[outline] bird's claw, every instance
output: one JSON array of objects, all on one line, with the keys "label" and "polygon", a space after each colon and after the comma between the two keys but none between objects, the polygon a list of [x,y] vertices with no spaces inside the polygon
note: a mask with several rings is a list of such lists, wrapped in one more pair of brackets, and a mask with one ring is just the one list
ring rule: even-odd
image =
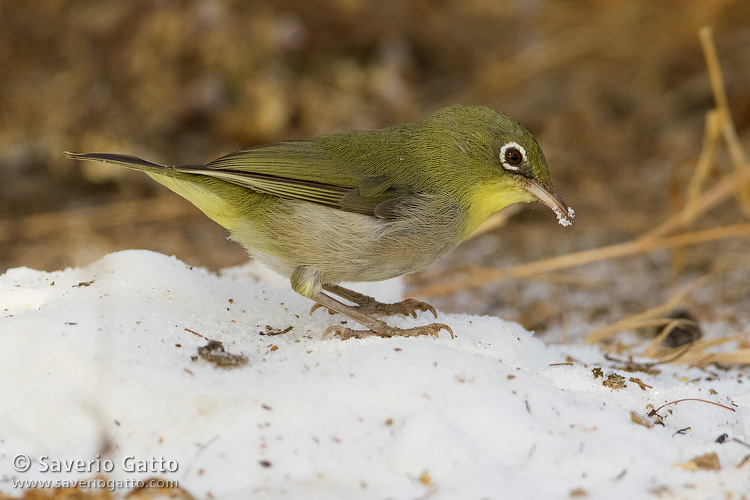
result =
[{"label": "bird's claw", "polygon": [[[401,314],[408,316],[417,317],[417,311],[431,312],[437,319],[437,311],[433,306],[425,302],[409,298],[396,303],[382,303],[372,299],[369,301],[356,306],[351,307],[366,315],[374,315],[387,316]],[[310,313],[311,315],[315,310],[326,307],[316,302],[311,308]],[[329,309],[328,312],[332,315],[337,313]]]},{"label": "bird's claw", "polygon": [[[315,303],[311,308],[309,312],[310,315],[312,315],[314,311],[315,311],[320,308],[324,308],[326,307],[319,303]],[[328,312],[331,316],[332,315],[336,314],[336,312],[329,309],[328,308]]]},{"label": "bird's claw", "polygon": [[393,304],[385,304],[377,302],[368,306],[371,308],[366,313],[384,315],[402,314],[408,316],[417,317],[417,311],[430,311],[437,319],[437,311],[433,306],[425,302],[409,298]]},{"label": "bird's claw", "polygon": [[330,335],[334,337],[338,336],[342,340],[347,340],[351,338],[364,338],[376,335],[375,333],[369,330],[355,330],[338,325],[334,325],[325,330],[322,336],[324,340]]},{"label": "bird's claw", "polygon": [[325,339],[330,335],[337,336],[342,340],[347,340],[353,338],[358,338],[360,339],[375,336],[384,338],[399,337],[411,337],[425,335],[439,337],[439,332],[444,329],[450,333],[451,338],[455,338],[453,331],[448,325],[440,323],[433,323],[427,325],[404,329],[387,326],[381,329],[375,330],[355,330],[339,325],[335,325],[327,328],[323,334],[323,339]]}]

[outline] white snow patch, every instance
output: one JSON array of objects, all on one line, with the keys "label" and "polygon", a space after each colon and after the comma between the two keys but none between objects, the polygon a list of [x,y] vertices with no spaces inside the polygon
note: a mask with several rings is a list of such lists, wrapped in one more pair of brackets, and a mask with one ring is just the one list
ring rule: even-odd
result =
[{"label": "white snow patch", "polygon": [[[75,459],[114,466],[108,478],[131,481],[154,476],[176,480],[197,498],[243,499],[252,498],[356,499],[565,498],[580,488],[591,498],[649,498],[654,490],[668,491],[670,497],[688,499],[736,497],[750,490],[750,469],[735,467],[750,450],[732,439],[750,441],[750,397],[736,370],[709,378],[706,372],[665,365],[660,374],[616,372],[653,386],[645,391],[631,381],[620,391],[604,387],[591,371],[600,363],[605,374],[614,370],[595,347],[578,345],[548,346],[518,325],[498,318],[441,314],[438,320],[452,326],[456,339],[442,332],[440,338],[321,340],[322,331],[346,318],[319,310],[309,316],[310,301],[293,293],[285,281],[249,265],[214,274],[149,251],[113,253],[85,268],[48,273],[16,268],[0,276],[0,430],[0,491],[19,496],[13,480],[65,480],[93,477],[97,471],[45,472],[42,465]],[[250,363],[236,369],[220,369],[194,356],[208,342],[202,337],[223,342],[226,351],[247,356]],[[647,421],[650,409],[682,398],[698,398],[726,405],[735,411],[696,401],[685,401],[661,409],[665,424],[647,428],[631,422],[631,411]],[[687,471],[673,465],[710,452],[718,453],[721,471]],[[383,300],[396,300],[403,290],[399,280],[359,288]],[[430,313],[417,318],[393,317],[390,323],[406,327],[434,321]],[[122,461],[129,457],[148,466],[145,472],[130,472]],[[28,472],[14,471],[14,460],[23,454],[31,460]],[[293,327],[286,335],[267,336],[267,326],[277,330]],[[722,433],[730,437],[722,445],[715,441]],[[567,355],[578,361],[565,365]]]}]

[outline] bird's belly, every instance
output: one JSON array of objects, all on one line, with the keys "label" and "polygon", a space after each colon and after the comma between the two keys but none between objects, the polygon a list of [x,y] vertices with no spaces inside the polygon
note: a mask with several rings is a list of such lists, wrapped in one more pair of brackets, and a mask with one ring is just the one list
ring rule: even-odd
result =
[{"label": "bird's belly", "polygon": [[461,240],[450,231],[436,231],[430,224],[407,218],[391,221],[312,204],[279,199],[277,206],[260,216],[246,221],[234,230],[231,238],[240,243],[258,260],[280,274],[289,277],[297,267],[306,266],[317,270],[323,283],[378,281],[423,269],[443,254],[453,249]]}]

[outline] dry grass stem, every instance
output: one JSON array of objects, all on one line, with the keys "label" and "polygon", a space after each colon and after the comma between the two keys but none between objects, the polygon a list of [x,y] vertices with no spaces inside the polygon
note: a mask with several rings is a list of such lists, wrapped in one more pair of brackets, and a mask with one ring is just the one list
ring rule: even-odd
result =
[{"label": "dry grass stem", "polygon": [[710,353],[703,358],[691,364],[699,366],[704,366],[715,363],[726,364],[737,364],[750,365],[750,349],[737,349],[733,351],[720,353]]},{"label": "dry grass stem", "polygon": [[503,279],[522,278],[598,261],[638,254],[666,248],[674,248],[734,237],[750,236],[750,223],[727,226],[660,238],[641,238],[624,243],[564,255],[506,269],[499,269],[471,266],[456,270],[463,273],[463,277],[449,280],[415,290],[412,294],[424,297],[431,297],[445,295],[461,290],[482,285]]},{"label": "dry grass stem", "polygon": [[745,213],[750,216],[750,179],[747,175],[746,163],[747,164],[745,153],[739,142],[727,100],[721,69],[712,36],[710,27],[704,27],[699,30],[699,34],[710,77],[712,87],[721,121],[725,139],[727,143],[738,181],[736,185],[738,199]]},{"label": "dry grass stem", "polygon": [[705,281],[705,277],[693,282],[687,286],[680,292],[676,294],[663,304],[623,319],[615,323],[599,329],[589,334],[585,339],[585,343],[590,344],[600,342],[613,336],[620,331],[629,330],[633,330],[649,326],[657,326],[666,325],[675,320],[666,316],[682,302],[683,302],[686,296]]},{"label": "dry grass stem", "polygon": [[[695,220],[701,215],[736,193],[744,211],[750,215],[750,165],[738,137],[731,117],[720,67],[713,42],[710,28],[704,27],[699,32],[717,108],[708,112],[706,118],[706,129],[703,146],[689,190],[687,205],[680,211],[655,228],[643,234],[642,239],[663,236]],[[716,141],[721,133],[725,138],[735,171],[734,175],[724,177],[720,182],[704,193],[700,194],[701,186],[715,156]]]},{"label": "dry grass stem", "polygon": [[[731,351],[715,353],[710,353],[706,352],[707,349],[730,342],[735,342],[740,341],[745,337],[741,335],[737,335],[713,339],[699,340],[691,344],[686,348],[682,347],[673,349],[665,348],[656,351],[652,357],[660,362],[668,362],[674,364],[694,366],[706,366],[714,363],[729,364],[741,364],[750,365],[750,349],[735,349]],[[679,356],[675,356],[681,349],[683,351]]]},{"label": "dry grass stem", "polygon": [[696,166],[695,171],[690,181],[688,189],[688,197],[686,205],[682,211],[685,225],[689,225],[695,220],[699,213],[698,205],[703,185],[709,174],[713,165],[718,141],[721,135],[721,127],[720,116],[716,110],[711,110],[706,115],[706,120],[703,147]]},{"label": "dry grass stem", "polygon": [[[656,353],[661,349],[661,346],[665,339],[673,332],[675,328],[681,328],[693,326],[697,322],[687,319],[676,319],[662,318],[667,321],[668,321],[662,330],[652,341],[643,353],[643,356],[652,358],[657,357]],[[677,349],[672,349],[675,350],[684,349],[684,346],[681,346]]]},{"label": "dry grass stem", "polygon": [[[744,212],[750,216],[750,167],[740,143],[731,117],[720,68],[710,28],[702,28],[699,33],[707,64],[717,108],[707,113],[703,147],[688,189],[688,201],[682,210],[655,228],[641,236],[636,242],[656,241],[675,229],[691,223],[710,209],[735,193]],[[713,363],[738,364],[750,364],[750,349],[738,348],[732,351],[719,353],[707,353],[707,349],[732,341],[740,341],[746,338],[740,335],[715,339],[695,341],[686,347],[668,348],[661,346],[664,340],[674,328],[681,326],[680,321],[662,317],[685,296],[683,291],[663,305],[624,319],[594,332],[587,337],[587,343],[598,342],[606,339],[619,331],[636,329],[654,323],[667,325],[645,350],[642,355],[664,362],[688,365],[704,366]],[[717,142],[720,135],[724,136],[735,170],[733,175],[725,177],[708,191],[701,193],[702,186],[709,173],[715,158]]]},{"label": "dry grass stem", "polygon": [[707,66],[713,92],[717,107],[722,113],[726,113],[729,108],[724,86],[722,73],[720,65],[713,40],[712,31],[710,27],[706,26],[699,29],[699,35]]},{"label": "dry grass stem", "polygon": [[[730,176],[724,178],[711,188],[704,192],[694,203],[689,209],[693,211],[694,215],[694,221],[699,215],[708,211],[720,203],[728,199],[735,189],[736,180],[736,176]],[[687,207],[670,217],[665,221],[654,228],[641,235],[639,239],[643,240],[661,237],[672,232],[677,229],[684,226],[687,217],[686,213],[688,209]]]},{"label": "dry grass stem", "polygon": [[705,366],[713,363],[734,364],[750,364],[750,349],[745,348],[719,353],[707,353],[708,349],[733,341],[740,342],[747,339],[747,335],[737,335],[712,339],[697,340],[688,345],[673,348],[663,347],[663,342],[666,338],[675,328],[692,324],[691,320],[669,318],[668,314],[684,301],[687,295],[704,283],[707,276],[695,281],[664,303],[648,310],[628,317],[593,332],[587,336],[585,341],[589,344],[608,340],[616,334],[622,331],[633,331],[641,328],[667,325],[651,342],[641,354],[641,356],[655,359],[659,363],[668,363],[695,366]]}]

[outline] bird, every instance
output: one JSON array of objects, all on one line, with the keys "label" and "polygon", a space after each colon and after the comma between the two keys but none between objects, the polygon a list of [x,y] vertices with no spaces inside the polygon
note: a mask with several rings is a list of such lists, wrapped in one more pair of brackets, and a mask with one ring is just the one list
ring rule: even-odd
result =
[{"label": "bird", "polygon": [[410,328],[395,328],[376,316],[402,314],[417,317],[417,312],[429,311],[437,318],[437,310],[427,303],[410,298],[395,304],[385,304],[339,285],[344,282],[368,282],[384,280],[423,270],[439,257],[451,251],[492,214],[514,203],[540,201],[554,211],[563,227],[572,224],[574,212],[552,188],[550,172],[543,151],[531,133],[509,116],[487,107],[454,105],[437,111],[417,122],[378,129],[343,132],[310,139],[279,142],[236,151],[202,165],[165,165],[118,153],[64,153],[70,159],[100,161],[140,171],[187,200],[230,232],[228,237],[242,245],[252,257],[289,280],[293,290],[316,303],[309,313],[321,306],[361,324],[365,330],[333,325],[323,333],[341,338],[437,336],[442,329],[454,336],[450,326],[439,322]]}]

